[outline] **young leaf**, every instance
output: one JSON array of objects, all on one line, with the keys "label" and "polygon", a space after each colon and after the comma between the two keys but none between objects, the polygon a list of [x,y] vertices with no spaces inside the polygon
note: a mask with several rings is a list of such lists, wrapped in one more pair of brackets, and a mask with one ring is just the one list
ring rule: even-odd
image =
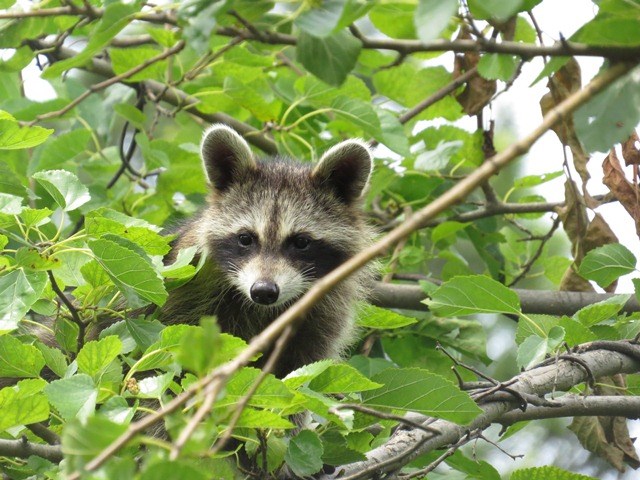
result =
[{"label": "young leaf", "polygon": [[424,301],[436,315],[445,316],[469,315],[480,313],[495,313],[520,314],[520,303],[517,294],[500,283],[486,276],[477,275],[456,277],[445,283],[432,294],[431,298]]},{"label": "young leaf", "polygon": [[69,377],[54,381],[49,384],[45,387],[45,392],[50,402],[57,410],[64,419],[68,421],[74,418],[84,421],[94,413],[98,394],[98,390],[91,377],[84,374],[79,374]]},{"label": "young leaf", "polygon": [[358,309],[357,325],[361,327],[379,329],[394,329],[417,323],[417,319],[399,314],[390,310],[378,307],[368,304],[364,304]]},{"label": "young leaf", "polygon": [[480,409],[467,393],[460,390],[450,381],[439,375],[418,368],[400,369],[390,368],[374,376],[371,381],[381,383],[385,386],[371,391],[363,392],[362,396],[364,404],[374,407],[385,407],[416,412],[445,419],[460,424],[467,424],[481,413]]},{"label": "young leaf", "polygon": [[82,184],[76,175],[65,170],[51,170],[45,171],[37,172],[31,176],[49,193],[56,203],[59,206],[65,211],[72,211],[90,200],[90,196],[87,187]]},{"label": "young leaf", "polygon": [[540,337],[536,335],[532,335],[526,338],[518,348],[517,361],[518,367],[527,369],[538,363],[544,359],[546,354],[555,350],[561,343],[564,340],[565,332],[563,328],[559,326],[555,326],[549,330],[547,337]]},{"label": "young leaf", "polygon": [[358,39],[344,31],[322,38],[312,36],[303,32],[299,35],[296,52],[297,58],[307,70],[330,85],[338,86],[342,84],[355,65],[361,50],[362,44]]},{"label": "young leaf", "polygon": [[0,276],[0,332],[5,332],[13,330],[17,327],[19,322],[29,310],[34,303],[39,299],[48,281],[46,272],[40,271],[29,271],[27,272],[22,269],[17,269],[6,275]]},{"label": "young leaf", "polygon": [[30,148],[34,147],[42,143],[55,131],[51,129],[46,129],[38,126],[28,127],[22,127],[15,121],[4,119],[0,119],[0,150],[10,150]]},{"label": "young leaf", "polygon": [[0,377],[9,377],[13,378],[30,377],[38,377],[45,363],[43,356],[37,348],[32,345],[24,344],[16,338],[10,335],[4,335],[0,337]]},{"label": "young leaf", "polygon": [[49,417],[49,405],[44,395],[37,392],[23,392],[20,386],[23,382],[19,382],[17,391],[12,387],[7,387],[0,390],[0,404],[2,412],[0,416],[0,432],[20,425],[26,425],[47,420]]},{"label": "young leaf", "polygon": [[603,288],[609,285],[620,277],[629,273],[635,270],[636,258],[630,250],[621,244],[608,244],[601,247],[591,250],[583,259],[578,270],[579,274],[586,279],[595,281]]},{"label": "young leaf", "polygon": [[429,42],[437,38],[440,34],[448,25],[453,15],[458,11],[458,0],[419,0],[414,17],[415,28],[419,39],[423,42]]},{"label": "young leaf", "polygon": [[522,469],[514,471],[509,480],[598,480],[594,477],[575,473],[560,469],[560,468],[552,466],[545,466],[541,467],[537,467]]},{"label": "young leaf", "polygon": [[296,475],[303,477],[310,476],[319,471],[322,467],[323,463],[321,458],[324,451],[321,440],[315,432],[310,430],[304,430],[291,439],[285,456],[285,460],[287,464]]},{"label": "young leaf", "polygon": [[612,318],[620,311],[629,299],[631,295],[617,295],[600,302],[586,306],[574,314],[574,318],[578,320],[584,325],[588,327]]},{"label": "young leaf", "polygon": [[376,389],[384,386],[379,383],[373,382],[365,377],[354,368],[346,364],[331,365],[309,383],[309,388],[315,391],[323,393],[340,393],[344,394],[353,392],[357,392]]},{"label": "young leaf", "polygon": [[491,80],[498,80],[507,81],[511,79],[517,69],[518,62],[514,56],[503,54],[484,54],[478,63],[478,71],[482,77]]},{"label": "young leaf", "polygon": [[111,279],[129,301],[135,306],[140,306],[144,304],[139,297],[154,303],[159,306],[163,305],[168,295],[161,278],[148,259],[142,256],[137,250],[135,244],[126,240],[118,242],[113,239],[103,238],[91,241],[87,244],[96,257],[97,261],[108,274]]},{"label": "young leaf", "polygon": [[122,343],[118,337],[112,336],[108,336],[100,340],[87,342],[82,348],[78,354],[76,359],[79,371],[83,372],[94,378],[98,377],[120,353],[122,349]]}]

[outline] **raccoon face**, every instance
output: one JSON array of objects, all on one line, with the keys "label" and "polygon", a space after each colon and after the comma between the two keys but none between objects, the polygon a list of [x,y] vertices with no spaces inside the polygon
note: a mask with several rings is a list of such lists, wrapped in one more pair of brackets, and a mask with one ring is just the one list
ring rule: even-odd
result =
[{"label": "raccoon face", "polygon": [[360,198],[368,183],[372,160],[368,149],[361,141],[349,140],[338,144],[325,153],[315,167],[280,159],[256,161],[243,138],[226,126],[215,125],[205,132],[201,148],[204,166],[212,191],[209,208],[204,212],[204,231],[200,233],[203,245],[224,273],[228,282],[253,304],[278,307],[291,302],[305,293],[314,280],[323,276],[361,249],[361,242],[358,233],[361,222]]}]

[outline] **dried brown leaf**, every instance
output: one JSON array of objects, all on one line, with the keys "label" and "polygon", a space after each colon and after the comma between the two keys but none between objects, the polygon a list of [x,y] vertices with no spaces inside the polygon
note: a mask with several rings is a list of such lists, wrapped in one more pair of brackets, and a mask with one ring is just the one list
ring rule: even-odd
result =
[{"label": "dried brown leaf", "polygon": [[626,166],[633,165],[640,165],[640,150],[637,146],[640,142],[636,131],[634,130],[631,136],[622,145],[622,155]]},{"label": "dried brown leaf", "polygon": [[[489,80],[477,75],[467,81],[464,90],[455,97],[463,108],[464,112],[470,116],[475,115],[481,111],[491,100],[497,89],[497,82],[494,80]],[[469,70],[477,66],[480,56],[477,52],[469,52],[459,55],[455,55],[454,62],[453,78],[457,77]],[[467,29],[462,27],[457,39],[470,39],[471,37]]]},{"label": "dried brown leaf", "polygon": [[635,222],[636,232],[640,238],[640,192],[637,185],[630,182],[626,177],[624,171],[614,150],[611,150],[609,154],[605,159],[603,163],[603,172],[604,170],[603,182],[623,206]]},{"label": "dried brown leaf", "polygon": [[575,417],[572,422],[568,427],[576,436],[585,449],[599,456],[604,459],[619,471],[622,472],[626,471],[624,460],[625,455],[623,451],[608,441],[606,435],[605,430],[598,417]]},{"label": "dried brown leaf", "polygon": [[583,251],[582,242],[586,235],[589,222],[586,210],[585,201],[578,188],[572,180],[565,181],[565,206],[557,210],[563,224],[563,227],[569,238],[572,244],[572,250],[575,260],[580,262],[586,252]]},{"label": "dried brown leaf", "polygon": [[[576,59],[572,58],[550,78],[547,85],[550,91],[541,98],[540,103],[542,114],[544,115],[562,101],[581,88],[581,71]],[[572,154],[574,166],[582,179],[584,191],[586,183],[590,177],[586,166],[590,157],[584,150],[575,132],[572,116],[563,119],[551,128],[553,129],[563,145],[568,146]]]}]

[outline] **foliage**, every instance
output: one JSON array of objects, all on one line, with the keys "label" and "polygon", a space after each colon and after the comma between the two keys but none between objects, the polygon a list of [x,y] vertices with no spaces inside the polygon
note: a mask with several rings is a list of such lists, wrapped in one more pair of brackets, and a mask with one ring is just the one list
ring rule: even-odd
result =
[{"label": "foliage", "polygon": [[[249,365],[232,372],[212,402],[211,410],[176,452],[175,442],[212,393],[198,389],[212,370],[239,356],[248,343],[218,329],[215,319],[203,319],[200,326],[163,325],[154,317],[172,290],[190,280],[200,268],[195,250],[182,250],[172,265],[162,263],[174,237],[160,231],[195,213],[205,202],[206,186],[197,149],[204,124],[224,121],[238,130],[260,151],[310,160],[342,138],[361,137],[380,145],[366,205],[381,234],[441,196],[505,146],[493,128],[468,130],[469,116],[486,126],[489,105],[518,82],[524,65],[549,78],[549,93],[539,101],[543,114],[581,88],[577,51],[602,58],[603,69],[618,60],[638,59],[640,3],[614,0],[595,2],[599,13],[553,52],[541,45],[533,12],[552,1],[403,1],[307,0],[300,2],[186,1],[152,6],[144,2],[56,1],[29,5],[0,0],[0,305],[0,440],[24,439],[35,444],[60,442],[64,463],[36,456],[2,457],[0,469],[9,478],[72,476],[83,469],[145,413],[165,407],[178,395],[193,395],[196,401],[164,414],[164,427],[174,445],[146,429],[100,467],[97,476],[109,478],[242,478],[235,455],[255,458],[262,479],[288,472],[303,477],[356,461],[391,438],[402,414],[415,412],[466,426],[483,411],[459,383],[476,379],[472,371],[451,371],[452,358],[508,376],[583,342],[635,338],[640,332],[639,314],[624,309],[630,295],[618,295],[559,316],[539,315],[523,309],[514,284],[545,290],[594,291],[594,283],[613,293],[620,277],[636,273],[636,255],[621,244],[602,215],[587,215],[605,200],[587,191],[587,161],[595,150],[608,150],[620,141],[626,164],[640,165],[638,146],[628,139],[640,119],[639,76],[636,68],[553,129],[572,155],[571,167],[559,147],[544,173],[521,175],[514,171],[494,179],[399,244],[382,262],[384,280],[421,281],[428,312],[396,311],[364,304],[359,310],[360,339],[344,362],[328,360],[308,365],[280,380]],[[429,453],[404,466],[403,474],[425,475],[442,462],[468,478],[499,479],[499,474],[487,461],[467,458],[460,442],[442,457]],[[605,162],[605,183],[638,227],[637,182],[629,181],[613,150]],[[504,315],[518,320],[510,357],[500,364],[487,351],[486,315]],[[591,451],[618,450],[607,458],[619,470],[638,461],[633,450],[611,445],[604,434]],[[515,471],[511,478],[588,478],[549,466]],[[538,187],[565,175],[565,195],[561,204],[547,202]],[[37,65],[51,92],[47,98],[29,86]],[[310,412],[311,423],[299,432],[291,421]],[[529,60],[549,53],[555,56],[543,65]],[[227,443],[229,434],[244,443]],[[456,52],[455,62],[441,53]]]}]

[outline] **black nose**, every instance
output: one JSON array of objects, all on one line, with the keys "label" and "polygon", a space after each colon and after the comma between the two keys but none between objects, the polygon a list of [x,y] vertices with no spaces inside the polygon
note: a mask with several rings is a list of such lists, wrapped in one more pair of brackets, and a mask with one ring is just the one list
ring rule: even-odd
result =
[{"label": "black nose", "polygon": [[250,294],[253,301],[259,304],[268,305],[272,304],[277,301],[279,294],[279,289],[276,283],[269,281],[258,280],[253,284],[250,290]]}]

